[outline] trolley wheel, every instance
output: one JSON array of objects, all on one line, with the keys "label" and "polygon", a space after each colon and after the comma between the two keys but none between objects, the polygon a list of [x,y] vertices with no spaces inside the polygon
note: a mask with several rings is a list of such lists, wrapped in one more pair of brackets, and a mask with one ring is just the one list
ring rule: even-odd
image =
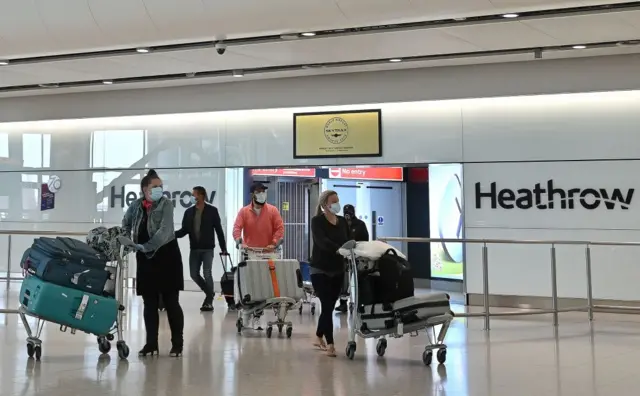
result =
[{"label": "trolley wheel", "polygon": [[238,334],[241,334],[242,332],[243,326],[243,322],[241,318],[238,318],[236,322],[236,325]]},{"label": "trolley wheel", "polygon": [[446,362],[447,350],[445,349],[439,349],[436,354],[437,360],[440,364],[444,364]]},{"label": "trolley wheel", "polygon": [[103,354],[107,354],[110,352],[111,348],[111,343],[105,338],[100,338],[98,341],[98,345],[99,351]]},{"label": "trolley wheel", "polygon": [[117,347],[118,355],[120,359],[124,360],[128,358],[130,352],[129,348],[124,341],[119,341],[116,346]]},{"label": "trolley wheel", "polygon": [[378,355],[378,356],[383,357],[385,354],[387,346],[387,340],[383,338],[379,340],[376,347],[376,351]]},{"label": "trolley wheel", "polygon": [[349,342],[346,348],[346,356],[351,360],[353,360],[355,355],[356,349],[356,343],[354,342]]},{"label": "trolley wheel", "polygon": [[429,350],[425,350],[423,353],[422,357],[423,363],[427,366],[431,365],[431,364],[433,357],[433,352]]},{"label": "trolley wheel", "polygon": [[282,334],[284,326],[283,324],[278,324],[277,327],[278,325],[278,330],[280,334]]},{"label": "trolley wheel", "polygon": [[35,349],[34,345],[30,343],[27,343],[27,353],[29,358],[33,358],[34,357]]},{"label": "trolley wheel", "polygon": [[113,341],[115,338],[116,337],[112,334],[108,334],[106,337],[108,341]]},{"label": "trolley wheel", "polygon": [[40,345],[36,345],[34,348],[35,354],[35,359],[39,361],[41,359],[42,353],[42,348]]},{"label": "trolley wheel", "polygon": [[303,305],[301,304],[298,309],[300,315],[302,314],[303,310]]},{"label": "trolley wheel", "polygon": [[287,338],[291,338],[292,336],[293,328],[291,327],[287,327],[286,332],[286,336]]},{"label": "trolley wheel", "polygon": [[316,307],[314,306],[312,306],[311,309],[311,315],[314,316],[316,311]]},{"label": "trolley wheel", "polygon": [[271,338],[272,336],[273,329],[270,325],[266,330],[266,334],[267,338]]},{"label": "trolley wheel", "polygon": [[353,303],[349,303],[349,313],[351,313],[352,314],[354,310],[354,305]]}]

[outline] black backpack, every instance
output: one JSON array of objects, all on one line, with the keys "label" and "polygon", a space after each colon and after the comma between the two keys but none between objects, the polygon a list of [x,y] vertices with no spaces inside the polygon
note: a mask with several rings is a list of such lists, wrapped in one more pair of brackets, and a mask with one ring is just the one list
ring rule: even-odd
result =
[{"label": "black backpack", "polygon": [[375,304],[383,304],[385,310],[391,310],[392,303],[401,299],[413,296],[414,290],[413,279],[408,261],[398,255],[394,249],[389,249],[376,261],[376,271],[380,276],[369,273],[365,273],[359,274],[359,284],[360,288],[359,299],[359,303],[364,305]]}]

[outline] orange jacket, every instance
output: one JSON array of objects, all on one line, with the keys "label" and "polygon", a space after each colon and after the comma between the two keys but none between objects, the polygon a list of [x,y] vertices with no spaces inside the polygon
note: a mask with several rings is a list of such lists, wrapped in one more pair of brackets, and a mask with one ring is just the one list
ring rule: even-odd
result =
[{"label": "orange jacket", "polygon": [[269,245],[275,245],[284,238],[284,224],[281,216],[278,210],[275,206],[265,203],[262,208],[258,216],[253,209],[253,202],[240,210],[235,221],[233,231],[233,237],[236,241],[241,238],[246,246],[257,248],[263,248]]}]

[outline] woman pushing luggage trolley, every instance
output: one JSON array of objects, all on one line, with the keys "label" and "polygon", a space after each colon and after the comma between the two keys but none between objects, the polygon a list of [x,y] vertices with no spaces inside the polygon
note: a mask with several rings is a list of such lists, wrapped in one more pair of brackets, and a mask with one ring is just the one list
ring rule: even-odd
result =
[{"label": "woman pushing luggage trolley", "polygon": [[[379,339],[375,350],[380,357],[384,356],[387,346],[387,337],[400,338],[409,333],[415,335],[422,330],[426,331],[428,339],[428,344],[425,348],[422,357],[423,363],[429,367],[433,358],[433,350],[437,351],[437,359],[439,363],[446,363],[446,347],[444,340],[454,315],[450,309],[449,296],[444,293],[431,294],[423,296],[402,298],[394,301],[390,304],[376,303],[366,305],[360,302],[362,289],[358,283],[370,277],[379,277],[370,284],[375,285],[385,281],[380,276],[377,266],[378,255],[370,255],[362,253],[372,244],[379,247],[382,242],[361,242],[349,241],[342,246],[339,253],[348,259],[347,266],[350,282],[350,291],[356,308],[355,314],[350,316],[348,343],[345,351],[348,358],[353,360],[356,350],[356,335],[365,338],[372,338]],[[394,255],[399,255],[391,246],[387,245],[385,255],[392,251]],[[436,336],[435,326],[441,326]]]},{"label": "woman pushing luggage trolley", "polygon": [[[238,308],[238,318],[236,324],[238,334],[242,334],[243,330],[262,330],[258,323],[265,309],[273,309],[276,320],[267,322],[266,335],[270,339],[275,325],[281,335],[286,326],[286,338],[292,337],[293,326],[292,322],[285,320],[289,311],[299,305],[303,296],[301,271],[297,260],[281,258],[280,244],[273,250],[246,247],[242,249],[242,256],[244,260],[235,268],[236,272],[234,280],[234,294]],[[249,322],[253,322],[250,327]]]}]

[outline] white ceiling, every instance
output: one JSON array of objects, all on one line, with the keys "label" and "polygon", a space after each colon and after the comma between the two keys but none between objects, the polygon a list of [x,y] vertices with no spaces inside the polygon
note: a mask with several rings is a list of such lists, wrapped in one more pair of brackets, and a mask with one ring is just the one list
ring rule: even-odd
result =
[{"label": "white ceiling", "polygon": [[[243,37],[437,19],[541,10],[589,5],[622,3],[622,1],[506,0],[103,0],[0,0],[0,59],[36,56]],[[229,47],[225,55],[219,57],[213,49],[193,50],[5,66],[0,68],[0,87],[23,85],[109,79],[218,70],[248,69],[261,67],[430,55],[640,39],[640,10],[587,16],[575,16],[522,21],[510,20],[501,23],[309,40],[303,40]],[[479,58],[322,70],[313,69],[283,74],[300,75],[333,72],[507,61],[533,60],[533,54],[490,58]],[[640,52],[639,46],[597,50],[591,49],[545,54],[545,58],[606,55]],[[183,84],[193,83],[186,79]]]}]

